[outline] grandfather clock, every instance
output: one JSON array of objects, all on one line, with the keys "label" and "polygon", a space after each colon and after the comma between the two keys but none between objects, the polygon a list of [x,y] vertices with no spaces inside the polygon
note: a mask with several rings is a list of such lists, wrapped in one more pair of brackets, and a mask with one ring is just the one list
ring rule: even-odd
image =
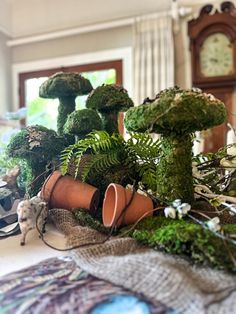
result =
[{"label": "grandfather clock", "polygon": [[[224,102],[228,112],[228,122],[233,123],[232,115],[233,109],[233,95],[236,84],[236,8],[232,2],[226,1],[221,4],[220,11],[214,10],[212,5],[207,5],[202,8],[198,17],[188,22],[188,33],[190,40],[191,61],[192,69],[192,86],[201,88],[205,92],[210,93]],[[216,151],[226,143],[227,124],[213,128],[205,133],[205,137],[204,151]]]}]

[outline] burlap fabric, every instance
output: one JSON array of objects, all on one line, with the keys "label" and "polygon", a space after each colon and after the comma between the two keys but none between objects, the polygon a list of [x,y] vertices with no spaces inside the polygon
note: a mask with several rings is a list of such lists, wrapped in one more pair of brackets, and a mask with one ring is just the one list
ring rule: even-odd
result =
[{"label": "burlap fabric", "polygon": [[[187,261],[176,256],[169,255],[140,246],[135,240],[128,238],[122,238],[114,237],[103,243],[72,250],[71,253],[78,266],[93,275],[136,292],[144,294],[148,298],[160,301],[173,308],[180,313],[198,314],[205,313],[224,314],[236,313],[236,276],[228,274],[208,268],[194,266]],[[64,210],[51,210],[51,216],[57,227],[65,233],[67,237],[69,245],[75,245],[94,242],[103,242],[105,236],[98,233],[98,232],[85,227],[77,226],[73,218],[72,213]]]}]

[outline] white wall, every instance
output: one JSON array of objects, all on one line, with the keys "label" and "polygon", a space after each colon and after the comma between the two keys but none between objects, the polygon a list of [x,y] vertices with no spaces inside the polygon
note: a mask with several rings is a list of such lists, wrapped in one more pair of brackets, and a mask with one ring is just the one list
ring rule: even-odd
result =
[{"label": "white wall", "polygon": [[11,33],[12,26],[11,13],[11,4],[9,0],[0,0],[0,31],[8,35],[12,34]]},{"label": "white wall", "polygon": [[171,0],[118,0],[36,0],[11,0],[12,4],[12,30],[14,37],[28,36],[33,34],[37,34],[65,29],[107,21],[112,21],[116,19],[153,12],[160,10],[166,10],[170,8]]},{"label": "white wall", "polygon": [[0,32],[0,116],[2,116],[4,112],[5,112],[11,108],[13,108],[12,99],[13,94],[12,91],[12,85],[11,66],[12,62],[11,55],[11,51],[9,47],[7,47],[6,42],[8,38],[7,36]]}]

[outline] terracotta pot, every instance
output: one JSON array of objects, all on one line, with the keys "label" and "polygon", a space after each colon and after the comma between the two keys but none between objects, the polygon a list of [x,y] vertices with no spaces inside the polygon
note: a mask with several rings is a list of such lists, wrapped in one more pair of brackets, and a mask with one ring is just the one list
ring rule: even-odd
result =
[{"label": "terracotta pot", "polygon": [[106,190],[103,205],[102,213],[103,219],[103,223],[106,227],[110,227],[114,225],[119,226],[123,225],[127,225],[135,223],[139,218],[143,217],[152,216],[153,204],[152,200],[148,197],[140,194],[136,192],[130,205],[129,205],[120,219],[117,218],[120,217],[122,211],[131,199],[132,195],[132,191],[125,188],[119,184],[111,183]]},{"label": "terracotta pot", "polygon": [[97,209],[99,201],[99,193],[98,189],[90,185],[74,179],[73,177],[67,175],[63,176],[60,171],[54,171],[45,181],[43,185],[41,190],[40,197],[49,203],[49,208],[62,208],[70,210],[74,208],[80,208],[87,209],[93,212]]}]

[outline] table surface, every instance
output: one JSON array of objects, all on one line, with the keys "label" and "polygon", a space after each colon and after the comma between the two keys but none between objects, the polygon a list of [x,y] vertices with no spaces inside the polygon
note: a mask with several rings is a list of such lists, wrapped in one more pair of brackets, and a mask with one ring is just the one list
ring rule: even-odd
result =
[{"label": "table surface", "polygon": [[[19,270],[37,263],[47,258],[60,256],[68,254],[68,252],[63,252],[57,251],[46,246],[39,237],[36,228],[28,233],[25,246],[20,246],[20,239],[21,235],[12,236],[4,239],[0,239],[0,276],[10,273],[10,272]],[[64,248],[66,241],[64,235],[59,232],[51,225],[47,225],[46,230],[45,239],[51,244],[57,247]]]}]

